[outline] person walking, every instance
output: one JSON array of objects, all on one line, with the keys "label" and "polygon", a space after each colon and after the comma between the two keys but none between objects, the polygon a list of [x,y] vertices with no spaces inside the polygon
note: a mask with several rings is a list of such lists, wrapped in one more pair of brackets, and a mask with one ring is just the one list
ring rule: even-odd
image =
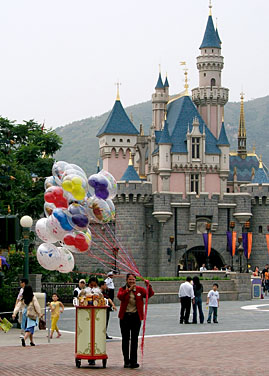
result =
[{"label": "person walking", "polygon": [[213,312],[213,321],[214,323],[218,323],[217,316],[218,316],[219,300],[219,299],[218,284],[216,283],[213,284],[213,289],[209,291],[206,304],[209,305],[209,312],[208,316],[207,323],[211,324],[211,318]]},{"label": "person walking", "polygon": [[202,301],[203,285],[201,284],[198,276],[194,276],[196,277],[193,277],[193,287],[195,299],[194,298],[195,301],[193,305],[193,319],[192,323],[195,324],[197,324],[197,309],[198,307],[199,315],[199,319],[201,324],[203,324],[204,320],[204,316],[202,308]]},{"label": "person walking", "polygon": [[105,280],[106,285],[108,290],[109,296],[109,297],[113,302],[114,298],[114,292],[115,288],[113,278],[113,272],[111,271],[107,273],[107,278]]},{"label": "person walking", "polygon": [[[124,359],[124,368],[137,368],[140,366],[137,362],[138,337],[141,325],[141,322],[144,318],[143,307],[144,303],[143,299],[146,298],[146,289],[136,285],[136,276],[129,272],[126,277],[126,284],[120,288],[117,297],[121,301],[119,315],[120,326],[122,337],[122,351]],[[149,298],[153,296],[154,292],[149,282],[146,279],[145,283],[149,288]]]},{"label": "person walking", "polygon": [[[28,279],[24,278],[21,278],[20,281],[20,289],[15,303],[14,310],[16,306],[19,303],[22,298],[23,293],[24,289],[25,286],[28,285]],[[19,311],[18,320],[19,324],[21,325],[22,321],[22,312],[21,310]],[[25,333],[21,326],[21,328],[21,333],[20,338],[24,338]]]},{"label": "person walking", "polygon": [[32,288],[30,285],[26,285],[22,295],[22,299],[18,303],[15,308],[13,312],[12,317],[14,319],[19,311],[22,310],[22,327],[25,331],[25,335],[21,340],[22,346],[25,347],[26,345],[26,340],[30,337],[30,346],[36,346],[33,339],[35,327],[38,323],[38,318],[42,317],[41,309],[36,297],[34,296]]},{"label": "person walking", "polygon": [[52,297],[52,301],[49,305],[51,312],[51,330],[50,337],[52,340],[54,331],[56,330],[57,334],[57,337],[55,338],[59,338],[61,335],[61,334],[57,325],[60,315],[61,312],[62,314],[64,310],[64,306],[63,303],[58,300],[59,298],[57,294],[58,293],[53,293]]},{"label": "person walking", "polygon": [[195,298],[192,284],[191,283],[192,279],[189,275],[186,279],[186,282],[182,283],[180,286],[178,295],[179,295],[181,305],[180,318],[180,324],[183,324],[183,322],[186,324],[190,324],[189,319],[190,311],[191,307],[191,303],[192,301],[194,305],[195,299],[193,298]]}]

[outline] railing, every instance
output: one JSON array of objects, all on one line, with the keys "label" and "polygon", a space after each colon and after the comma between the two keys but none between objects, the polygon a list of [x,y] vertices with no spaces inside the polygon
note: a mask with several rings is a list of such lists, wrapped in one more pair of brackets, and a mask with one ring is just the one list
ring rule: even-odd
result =
[{"label": "railing", "polygon": [[72,303],[73,297],[73,293],[74,289],[78,286],[74,283],[68,283],[48,282],[43,282],[42,285],[42,292],[45,292],[47,295],[47,301],[51,301],[52,294],[56,292],[59,297],[59,300],[63,303]]}]

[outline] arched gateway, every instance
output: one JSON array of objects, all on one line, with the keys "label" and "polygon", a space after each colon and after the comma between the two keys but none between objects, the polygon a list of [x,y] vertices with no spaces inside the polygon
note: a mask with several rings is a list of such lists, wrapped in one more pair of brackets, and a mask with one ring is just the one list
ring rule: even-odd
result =
[{"label": "arched gateway", "polygon": [[212,248],[211,251],[210,255],[208,258],[204,246],[200,246],[194,247],[188,250],[184,253],[180,262],[181,265],[183,265],[183,269],[186,270],[199,270],[202,264],[206,264],[206,267],[208,270],[213,269],[214,266],[218,266],[217,267],[220,271],[224,264],[222,257],[216,250]]}]

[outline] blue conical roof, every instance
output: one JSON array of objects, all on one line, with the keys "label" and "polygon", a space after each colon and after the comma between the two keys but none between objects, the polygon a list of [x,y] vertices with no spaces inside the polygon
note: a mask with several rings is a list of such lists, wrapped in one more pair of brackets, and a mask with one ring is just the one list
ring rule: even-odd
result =
[{"label": "blue conical roof", "polygon": [[218,36],[214,27],[213,20],[211,15],[209,15],[207,24],[204,36],[200,49],[209,47],[214,48],[221,48],[220,44],[220,40]]},{"label": "blue conical roof", "polygon": [[139,134],[138,130],[136,128],[130,120],[123,107],[120,100],[116,100],[112,110],[109,115],[105,123],[99,131],[97,135],[97,137],[99,137],[104,134],[116,134],[135,135]]},{"label": "blue conical roof", "polygon": [[221,46],[222,41],[221,43],[221,40],[219,36],[218,30],[216,27],[216,35],[219,43]]},{"label": "blue conical roof", "polygon": [[169,87],[169,85],[167,76],[166,75],[165,84],[164,82],[164,87]]},{"label": "blue conical roof", "polygon": [[141,180],[139,176],[133,166],[134,165],[128,165],[128,166],[124,174],[120,180],[123,181],[139,181]]},{"label": "blue conical roof", "polygon": [[169,136],[168,123],[166,119],[164,126],[163,130],[162,130],[160,139],[159,140],[158,144],[172,144],[172,141],[170,135]]},{"label": "blue conical roof", "polygon": [[222,125],[221,130],[217,144],[218,146],[222,145],[220,146],[230,146],[227,136],[225,129],[224,122],[222,122]]},{"label": "blue conical roof", "polygon": [[164,87],[161,75],[161,73],[159,73],[159,75],[157,83],[155,87],[155,89],[163,89]]}]

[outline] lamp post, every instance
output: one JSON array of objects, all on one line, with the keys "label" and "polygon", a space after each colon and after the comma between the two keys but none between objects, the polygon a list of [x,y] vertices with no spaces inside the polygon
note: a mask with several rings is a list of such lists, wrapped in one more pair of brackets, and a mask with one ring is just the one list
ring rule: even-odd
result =
[{"label": "lamp post", "polygon": [[25,256],[24,263],[24,278],[29,279],[29,233],[33,223],[33,219],[29,216],[23,216],[20,220],[20,225],[22,226],[23,230],[24,251]]},{"label": "lamp post", "polygon": [[[244,225],[244,226],[245,227],[247,234],[250,227],[250,222],[248,221],[246,221]],[[249,269],[248,260],[249,262],[248,255],[248,246],[247,249],[247,268],[246,272],[249,273]]]},{"label": "lamp post", "polygon": [[242,273],[242,257],[244,250],[242,243],[242,237],[239,237],[238,240],[239,245],[238,246],[239,259],[239,263],[240,273]]},{"label": "lamp post", "polygon": [[[209,260],[208,254],[208,250],[206,248],[206,267],[208,271],[210,269]],[[206,229],[207,233],[210,233],[211,227],[211,223],[207,222],[209,223],[206,223]]]},{"label": "lamp post", "polygon": [[231,271],[233,271],[233,230],[235,226],[235,222],[233,221],[231,221],[229,225],[230,229],[231,227],[232,233],[232,246],[231,261]]}]

